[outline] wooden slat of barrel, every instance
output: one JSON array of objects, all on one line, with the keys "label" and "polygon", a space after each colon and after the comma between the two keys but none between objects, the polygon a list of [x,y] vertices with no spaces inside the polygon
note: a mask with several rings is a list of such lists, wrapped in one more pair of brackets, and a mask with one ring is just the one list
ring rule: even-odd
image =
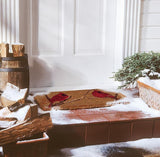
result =
[{"label": "wooden slat of barrel", "polygon": [[27,68],[25,72],[8,72],[8,82],[9,82],[17,86],[21,89],[24,88],[28,88],[29,86],[29,71],[27,71]]},{"label": "wooden slat of barrel", "polygon": [[1,68],[13,68],[26,67],[28,66],[28,63],[25,61],[7,61],[7,62],[3,60],[2,59],[2,64]]},{"label": "wooden slat of barrel", "polygon": [[26,54],[25,56],[21,57],[2,57],[1,60],[1,68],[23,68],[28,67],[28,58]]},{"label": "wooden slat of barrel", "polygon": [[8,82],[8,72],[0,72],[0,90],[3,91],[5,87],[7,82]]},{"label": "wooden slat of barrel", "polygon": [[23,88],[28,88],[29,90],[29,75],[28,58],[26,54],[25,56],[21,57],[2,57],[1,59],[0,76],[0,90],[3,91],[5,87],[7,82],[9,82],[17,86],[22,89]]}]

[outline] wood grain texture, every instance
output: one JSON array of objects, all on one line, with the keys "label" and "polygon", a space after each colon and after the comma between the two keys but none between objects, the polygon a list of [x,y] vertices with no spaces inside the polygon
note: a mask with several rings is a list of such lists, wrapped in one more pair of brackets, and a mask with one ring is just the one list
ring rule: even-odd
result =
[{"label": "wood grain texture", "polygon": [[9,82],[17,86],[21,89],[24,88],[28,88],[29,90],[29,73],[28,60],[28,56],[26,55],[22,57],[2,57],[1,61],[0,76],[0,90],[3,91],[5,87],[7,82]]},{"label": "wood grain texture", "polygon": [[1,43],[0,46],[1,57],[8,57],[9,55],[9,44],[7,43]]},{"label": "wood grain texture", "polygon": [[36,118],[32,120],[29,120],[14,126],[0,131],[0,145],[9,144],[7,143],[15,142],[22,139],[28,138],[34,135],[45,131],[53,127],[52,121],[50,117],[50,116],[49,112],[48,114],[44,114],[39,116]]},{"label": "wood grain texture", "polygon": [[4,157],[23,157],[21,156],[26,157],[46,157],[47,155],[48,142],[49,138],[47,134],[45,133],[44,132],[42,136],[42,134],[37,136],[37,135],[32,138],[28,140],[29,139],[22,141],[18,141],[15,143],[8,144],[3,146]]},{"label": "wood grain texture", "polygon": [[12,47],[13,52],[13,56],[16,57],[24,56],[24,51],[25,49],[24,44],[13,44]]}]

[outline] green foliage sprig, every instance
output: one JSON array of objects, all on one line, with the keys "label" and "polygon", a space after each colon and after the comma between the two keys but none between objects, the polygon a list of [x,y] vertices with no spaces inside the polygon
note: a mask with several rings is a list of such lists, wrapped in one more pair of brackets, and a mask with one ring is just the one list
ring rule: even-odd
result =
[{"label": "green foliage sprig", "polygon": [[143,77],[147,76],[151,79],[159,79],[160,77],[160,53],[150,52],[144,52],[142,53],[137,53],[129,57],[125,58],[123,64],[122,63],[122,68],[117,72],[115,72],[113,78],[117,81],[123,82],[123,85],[119,86],[119,88],[126,88],[131,86],[135,84],[135,83],[139,77]]}]

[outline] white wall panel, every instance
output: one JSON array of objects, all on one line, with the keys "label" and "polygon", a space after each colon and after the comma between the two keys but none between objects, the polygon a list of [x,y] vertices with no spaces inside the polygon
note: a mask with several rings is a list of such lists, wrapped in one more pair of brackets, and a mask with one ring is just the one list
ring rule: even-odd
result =
[{"label": "white wall panel", "polygon": [[160,28],[160,13],[155,13],[157,14],[154,13],[150,14],[142,14],[141,20],[142,18],[141,24],[142,28],[143,26],[147,27],[146,26],[150,27],[154,26],[152,27],[157,26],[159,26]]},{"label": "white wall panel", "polygon": [[141,51],[146,51],[147,52],[151,51],[160,52],[160,40],[156,39],[144,39],[146,40],[141,40]]},{"label": "white wall panel", "polygon": [[155,13],[159,12],[160,5],[160,1],[158,0],[141,0],[143,1],[142,8],[142,13],[148,13],[146,14],[151,13]]},{"label": "white wall panel", "polygon": [[102,0],[75,0],[75,54],[77,55],[96,54],[102,54],[103,48],[103,36],[104,34],[103,19],[105,19],[104,8],[104,1]]},{"label": "white wall panel", "polygon": [[61,54],[61,50],[62,26],[61,28],[62,22],[62,1],[60,0],[33,0],[32,3],[32,45],[33,55],[59,55]]},{"label": "white wall panel", "polygon": [[142,27],[141,30],[141,39],[145,39],[143,40],[148,39],[159,39],[160,37],[160,27]]},{"label": "white wall panel", "polygon": [[5,42],[12,43],[18,41],[19,41],[19,0],[0,0],[0,42]]},{"label": "white wall panel", "polygon": [[160,44],[160,11],[159,7],[160,5],[160,1],[158,0],[142,0],[141,20],[140,40],[140,51],[160,51],[159,42]]}]

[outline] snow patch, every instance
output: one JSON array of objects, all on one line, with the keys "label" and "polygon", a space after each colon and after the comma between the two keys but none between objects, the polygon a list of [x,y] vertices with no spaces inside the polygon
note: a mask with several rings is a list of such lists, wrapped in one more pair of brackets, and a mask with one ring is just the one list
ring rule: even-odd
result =
[{"label": "snow patch", "polygon": [[149,151],[156,153],[160,153],[160,138],[148,138],[146,139],[141,139],[136,141],[132,141],[126,142],[130,147],[142,148]]},{"label": "snow patch", "polygon": [[24,98],[24,96],[25,96],[28,89],[27,88],[23,89],[20,89],[16,86],[10,83],[7,83],[6,87],[4,91],[1,96],[2,96],[8,99],[9,100],[13,101],[17,101]]},{"label": "snow patch", "polygon": [[97,145],[87,146],[76,148],[65,148],[60,150],[63,154],[63,155],[67,157],[67,156],[82,157],[80,156],[89,157],[87,156],[94,157],[101,157],[114,155],[114,151],[117,157],[116,152],[122,154],[120,155],[121,157],[124,152],[124,156],[126,156],[125,152],[126,151],[122,149],[125,148],[132,148],[127,150],[132,150],[134,154],[134,149],[141,149],[145,151],[148,151],[152,153],[160,154],[160,138],[152,138],[148,139],[142,139],[134,141],[124,142],[117,143],[103,144]]},{"label": "snow patch", "polygon": [[145,84],[154,88],[158,90],[160,90],[160,79],[151,79],[147,77],[142,77],[137,80]]},{"label": "snow patch", "polygon": [[123,111],[141,111],[146,114],[148,114],[153,117],[159,117],[160,115],[160,111],[155,109],[149,108],[147,104],[140,98],[124,98],[123,100],[125,103],[125,100],[129,102],[128,104],[120,104],[118,103],[110,107],[107,107],[108,110]]},{"label": "snow patch", "polygon": [[9,107],[6,107],[0,110],[0,117],[12,117],[13,118],[14,117],[18,119],[18,121],[23,121],[25,118],[26,114],[28,111],[30,107],[31,106],[27,105],[21,108],[15,112],[11,112],[8,108]]},{"label": "snow patch", "polygon": [[[71,113],[70,110],[57,110],[53,109],[50,111],[50,115],[53,123],[56,124],[60,125],[67,124],[75,124],[79,123],[77,124],[81,123],[85,123],[87,122],[79,119],[71,119],[66,116],[67,115]],[[39,108],[39,112],[43,113],[44,111],[42,112],[41,108],[40,110]]]}]

